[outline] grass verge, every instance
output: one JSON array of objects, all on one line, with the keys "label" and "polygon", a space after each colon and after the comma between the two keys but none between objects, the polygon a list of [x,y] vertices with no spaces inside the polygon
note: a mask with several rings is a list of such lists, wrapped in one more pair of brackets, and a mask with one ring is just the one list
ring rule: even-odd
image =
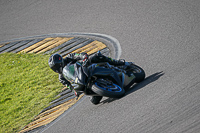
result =
[{"label": "grass verge", "polygon": [[43,109],[48,106],[48,103],[54,99],[56,95],[60,92],[63,87],[61,83],[58,82],[58,75],[51,70],[48,65],[48,60],[51,55],[33,54],[20,54],[8,53],[0,54],[0,96],[1,94],[0,101],[0,132],[4,133],[7,132],[17,132],[27,124]]}]

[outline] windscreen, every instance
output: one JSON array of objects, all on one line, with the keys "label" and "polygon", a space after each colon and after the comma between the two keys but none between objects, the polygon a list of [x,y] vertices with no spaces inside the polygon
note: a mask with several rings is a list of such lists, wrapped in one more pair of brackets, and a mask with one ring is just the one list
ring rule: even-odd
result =
[{"label": "windscreen", "polygon": [[70,64],[66,66],[63,68],[63,75],[68,81],[73,82],[74,82],[75,78],[75,73],[74,64]]}]

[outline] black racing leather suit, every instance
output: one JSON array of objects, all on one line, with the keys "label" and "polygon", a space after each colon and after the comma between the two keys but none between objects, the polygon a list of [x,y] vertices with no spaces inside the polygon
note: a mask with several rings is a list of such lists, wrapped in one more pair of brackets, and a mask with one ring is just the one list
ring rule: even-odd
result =
[{"label": "black racing leather suit", "polygon": [[[125,61],[117,60],[115,60],[111,58],[105,56],[100,53],[97,53],[92,56],[89,59],[87,53],[79,53],[81,54],[75,53],[70,53],[72,54],[68,54],[66,58],[64,58],[64,66],[65,66],[69,63],[74,63],[79,60],[83,60],[83,62],[87,61],[87,64],[98,63],[103,62],[107,62],[112,65],[118,66],[120,65],[124,65],[125,63]],[[64,85],[66,85],[70,87],[71,90],[72,88],[72,87],[70,83],[67,79],[64,78],[63,74],[59,74],[59,81]]]}]

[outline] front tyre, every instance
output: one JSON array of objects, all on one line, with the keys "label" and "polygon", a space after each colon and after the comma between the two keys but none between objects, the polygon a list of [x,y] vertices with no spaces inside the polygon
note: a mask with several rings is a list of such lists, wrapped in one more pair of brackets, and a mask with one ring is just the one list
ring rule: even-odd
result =
[{"label": "front tyre", "polygon": [[91,89],[97,94],[101,96],[104,96],[114,98],[119,98],[123,96],[124,96],[125,92],[125,90],[119,86],[109,81],[102,79],[98,79],[93,85]]}]

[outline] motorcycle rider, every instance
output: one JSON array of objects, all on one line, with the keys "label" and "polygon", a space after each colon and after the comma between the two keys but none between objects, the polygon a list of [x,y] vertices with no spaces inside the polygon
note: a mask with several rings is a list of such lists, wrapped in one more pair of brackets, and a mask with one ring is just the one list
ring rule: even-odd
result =
[{"label": "motorcycle rider", "polygon": [[[59,54],[54,54],[50,56],[48,63],[50,67],[54,72],[59,73],[59,80],[62,84],[66,86],[72,91],[73,91],[73,87],[70,82],[66,79],[64,77],[62,73],[62,71],[64,67],[75,63],[79,60],[82,60],[83,64],[82,65],[83,67],[87,67],[90,64],[94,63],[107,62],[112,65],[119,66],[119,65],[123,65],[125,64],[125,60],[115,60],[109,57],[107,57],[101,54],[100,51],[98,52],[89,58],[88,54],[86,53],[72,53],[68,54],[66,58],[64,58]],[[90,99],[92,103],[97,104],[99,103],[102,98],[102,96],[92,96],[92,98]],[[78,99],[78,97],[80,93],[75,91],[74,92]]]}]

